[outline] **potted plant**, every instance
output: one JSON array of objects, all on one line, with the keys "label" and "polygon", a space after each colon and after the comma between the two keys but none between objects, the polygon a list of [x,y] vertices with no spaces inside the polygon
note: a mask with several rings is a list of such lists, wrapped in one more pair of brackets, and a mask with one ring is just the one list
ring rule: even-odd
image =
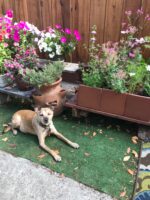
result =
[{"label": "potted plant", "polygon": [[69,54],[74,51],[77,43],[81,38],[79,32],[76,30],[73,31],[73,32],[68,28],[63,29],[61,26],[62,25],[55,25],[55,28],[48,27],[48,31],[42,31],[39,37],[35,38],[35,40],[37,43],[38,49],[40,53],[46,55],[45,58],[48,58],[54,61],[57,60],[63,60],[65,56]]},{"label": "potted plant", "polygon": [[[123,29],[121,32],[122,36],[119,42],[108,42],[100,46],[96,44],[96,27],[94,27],[91,33],[90,45],[89,49],[90,60],[88,64],[89,67],[86,70],[82,69],[83,84],[79,86],[79,89],[77,95],[77,106],[82,107],[89,109],[93,111],[121,118],[139,122],[146,124],[150,124],[150,67],[143,58],[142,53],[142,48],[149,48],[150,37],[146,37],[140,38],[140,35],[143,28],[135,26],[131,16],[132,15],[131,11],[125,11],[128,19],[128,23],[123,23]],[[136,12],[137,15],[136,20],[141,17],[143,14],[142,8]],[[150,19],[149,14],[145,18],[145,24],[149,23]]]},{"label": "potted plant", "polygon": [[62,89],[61,85],[62,77],[61,79],[62,72],[64,68],[64,65],[62,61],[56,61],[52,63],[50,63],[48,64],[41,69],[40,70],[32,69],[27,69],[25,74],[24,72],[23,75],[23,79],[28,82],[36,88],[36,90],[33,94],[33,98],[35,105],[40,106],[44,106],[50,102],[55,101],[57,101],[57,106],[55,110],[55,114],[57,114],[61,112],[62,110],[65,97],[65,90]]},{"label": "potted plant", "polygon": [[27,69],[31,69],[36,68],[37,60],[36,52],[35,52],[34,48],[30,48],[25,50],[18,47],[18,54],[16,51],[15,57],[8,60],[5,60],[4,65],[5,68],[7,73],[8,78],[14,82],[15,82],[19,90],[24,91],[31,89],[33,87],[27,82],[26,82],[22,79],[23,73],[25,73]]}]

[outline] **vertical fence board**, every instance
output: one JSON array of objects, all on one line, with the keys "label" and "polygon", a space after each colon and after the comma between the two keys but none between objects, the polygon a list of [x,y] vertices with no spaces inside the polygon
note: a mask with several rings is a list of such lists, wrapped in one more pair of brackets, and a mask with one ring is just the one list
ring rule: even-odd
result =
[{"label": "vertical fence board", "polygon": [[92,26],[95,25],[97,26],[97,42],[100,44],[104,42],[104,31],[105,19],[106,11],[105,13],[106,9],[106,0],[92,0],[91,6],[90,21],[90,30]]},{"label": "vertical fence board", "polygon": [[107,41],[118,41],[118,40],[120,37],[121,22],[122,18],[123,2],[123,0],[107,0],[106,11],[105,29],[104,34],[104,39],[105,43]]}]

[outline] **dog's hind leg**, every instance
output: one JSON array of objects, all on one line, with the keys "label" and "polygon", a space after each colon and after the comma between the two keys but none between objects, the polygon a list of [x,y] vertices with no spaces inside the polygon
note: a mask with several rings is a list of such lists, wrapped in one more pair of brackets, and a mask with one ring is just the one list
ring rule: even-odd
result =
[{"label": "dog's hind leg", "polygon": [[42,148],[46,151],[51,155],[52,155],[55,160],[57,161],[61,161],[61,157],[53,150],[48,147],[45,143],[45,136],[44,136],[40,134],[38,136],[39,143],[41,147]]},{"label": "dog's hind leg", "polygon": [[20,125],[21,121],[20,116],[16,115],[14,115],[10,124],[11,124],[11,129],[14,135],[17,135],[17,131],[16,128],[20,128]]}]

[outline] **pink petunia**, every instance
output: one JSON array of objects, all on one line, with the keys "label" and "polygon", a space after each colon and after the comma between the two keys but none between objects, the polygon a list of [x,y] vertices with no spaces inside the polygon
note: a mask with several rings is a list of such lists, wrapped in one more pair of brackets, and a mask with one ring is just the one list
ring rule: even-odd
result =
[{"label": "pink petunia", "polygon": [[59,24],[57,24],[55,25],[56,29],[61,29],[63,27]]},{"label": "pink petunia", "polygon": [[66,37],[61,37],[61,41],[62,43],[66,43],[67,40]]},{"label": "pink petunia", "polygon": [[130,58],[135,58],[135,54],[130,52],[129,55]]},{"label": "pink petunia", "polygon": [[14,32],[14,36],[13,37],[14,41],[18,43],[20,40],[20,36],[18,31],[17,30]]},{"label": "pink petunia", "polygon": [[6,13],[7,17],[12,18],[13,18],[13,11],[11,10],[7,10]]},{"label": "pink petunia", "polygon": [[8,47],[8,43],[5,42],[4,45],[5,49],[6,48]]},{"label": "pink petunia", "polygon": [[79,41],[81,40],[81,36],[80,35],[76,35],[76,40]]},{"label": "pink petunia", "polygon": [[125,11],[125,13],[128,17],[132,15],[132,11],[128,10],[130,11]]},{"label": "pink petunia", "polygon": [[69,28],[65,28],[65,33],[70,34],[71,34],[71,30]]}]

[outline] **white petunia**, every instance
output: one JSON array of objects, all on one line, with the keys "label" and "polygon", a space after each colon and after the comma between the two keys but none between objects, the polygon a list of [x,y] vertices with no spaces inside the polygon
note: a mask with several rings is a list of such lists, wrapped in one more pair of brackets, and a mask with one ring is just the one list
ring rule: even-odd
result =
[{"label": "white petunia", "polygon": [[51,35],[48,31],[47,33],[46,31],[45,36],[51,38]]},{"label": "white petunia", "polygon": [[37,42],[39,41],[38,38],[35,38],[34,41]]},{"label": "white petunia", "polygon": [[54,58],[55,54],[53,51],[50,55],[49,53],[49,57],[51,58]]},{"label": "white petunia", "polygon": [[147,71],[150,71],[150,65],[147,65],[146,69],[147,67]]},{"label": "white petunia", "polygon": [[133,72],[128,74],[131,76],[134,76],[136,74]]}]

